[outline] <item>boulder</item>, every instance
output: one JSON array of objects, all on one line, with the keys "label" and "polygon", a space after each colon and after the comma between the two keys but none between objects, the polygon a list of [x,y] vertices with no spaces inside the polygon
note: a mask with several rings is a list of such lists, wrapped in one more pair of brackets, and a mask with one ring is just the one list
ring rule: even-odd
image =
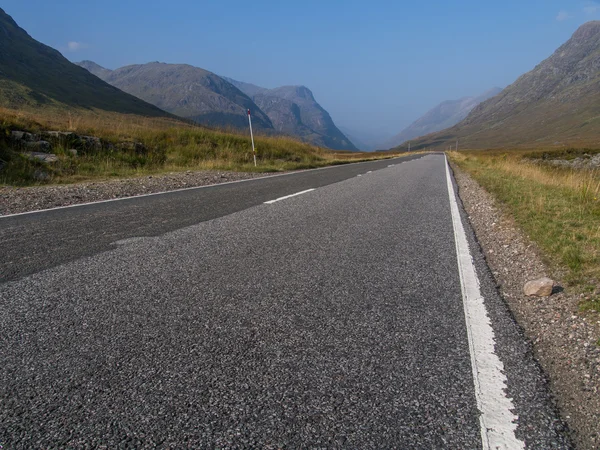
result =
[{"label": "boulder", "polygon": [[525,284],[523,289],[524,293],[528,296],[547,297],[551,295],[555,284],[553,280],[547,277],[543,277],[538,279],[529,281]]},{"label": "boulder", "polygon": [[83,145],[83,149],[86,150],[101,151],[103,148],[103,144],[101,139],[97,137],[91,136],[80,136],[80,140],[82,141]]},{"label": "boulder", "polygon": [[41,133],[41,138],[50,142],[54,145],[62,147],[77,146],[77,144],[80,140],[79,136],[72,132],[52,131],[46,131]]},{"label": "boulder", "polygon": [[58,156],[54,154],[49,153],[35,152],[24,152],[21,154],[31,159],[33,159],[41,161],[46,163],[50,163],[57,162],[58,160]]},{"label": "boulder", "polygon": [[38,152],[49,153],[52,149],[52,145],[47,141],[38,141],[34,142],[25,142],[24,147],[28,150],[34,152]]},{"label": "boulder", "polygon": [[69,154],[72,156],[76,156],[78,155],[78,151],[75,149],[68,149],[67,152]]},{"label": "boulder", "polygon": [[75,133],[71,132],[53,131],[47,131],[42,133],[42,137],[46,138],[50,137],[51,138],[70,138],[76,136]]},{"label": "boulder", "polygon": [[134,152],[138,154],[145,154],[149,151],[148,150],[146,146],[140,142],[128,141],[124,141],[117,144],[117,148],[120,150],[126,151],[130,151]]},{"label": "boulder", "polygon": [[11,138],[13,141],[22,142],[33,142],[38,140],[38,137],[34,134],[22,131],[11,131]]},{"label": "boulder", "polygon": [[34,180],[38,181],[43,182],[50,180],[51,177],[49,173],[42,170],[37,169],[34,173],[33,176]]}]

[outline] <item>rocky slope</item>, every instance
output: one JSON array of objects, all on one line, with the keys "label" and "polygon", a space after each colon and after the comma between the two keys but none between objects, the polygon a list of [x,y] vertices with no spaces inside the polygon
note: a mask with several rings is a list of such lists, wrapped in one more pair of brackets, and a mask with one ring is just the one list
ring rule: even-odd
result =
[{"label": "rocky slope", "polygon": [[463,147],[478,148],[551,145],[597,145],[600,134],[600,20],[583,24],[567,42],[531,71],[523,75],[500,94],[482,103],[473,110],[466,119],[454,127],[421,139],[415,147],[444,147],[459,138]]},{"label": "rocky slope", "polygon": [[78,64],[112,85],[169,112],[207,126],[242,128],[248,127],[247,110],[251,109],[253,116],[253,124],[257,129],[272,130],[273,126],[270,120],[251,99],[232,84],[211,72],[190,65],[178,64],[168,64],[156,62],[140,65],[131,65],[111,71],[89,61],[83,61]]},{"label": "rocky slope", "polygon": [[499,88],[492,88],[481,95],[474,97],[466,97],[456,100],[449,100],[443,102],[432,109],[401,132],[385,142],[382,146],[384,148],[390,148],[398,146],[410,140],[438,131],[454,126],[461,121],[478,105],[484,101],[499,94],[503,90]]},{"label": "rocky slope", "polygon": [[87,71],[70,62],[56,50],[37,41],[27,34],[4,10],[0,9],[0,106],[12,108],[32,107],[36,108],[47,107],[62,108],[71,107],[94,108],[109,111],[150,116],[171,116],[156,107],[121,91],[92,75]]},{"label": "rocky slope", "polygon": [[247,94],[251,96],[256,103],[269,117],[278,132],[298,137],[314,145],[339,150],[346,150],[357,151],[355,145],[337,127],[326,110],[316,101],[312,92],[306,86],[285,86],[273,89],[267,89],[251,84],[227,79]]}]

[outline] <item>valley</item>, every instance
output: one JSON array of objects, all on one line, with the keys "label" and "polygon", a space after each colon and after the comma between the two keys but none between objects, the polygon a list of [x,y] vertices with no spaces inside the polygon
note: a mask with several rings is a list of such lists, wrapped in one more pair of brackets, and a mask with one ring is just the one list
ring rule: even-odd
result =
[{"label": "valley", "polygon": [[436,1],[426,5],[305,3],[193,4],[155,9],[144,3],[54,5],[7,0],[0,13],[0,329],[0,448],[201,448],[411,448],[600,449],[600,62],[600,6],[591,1],[550,16],[546,9],[567,7],[552,0],[537,8],[522,2],[468,6]]}]

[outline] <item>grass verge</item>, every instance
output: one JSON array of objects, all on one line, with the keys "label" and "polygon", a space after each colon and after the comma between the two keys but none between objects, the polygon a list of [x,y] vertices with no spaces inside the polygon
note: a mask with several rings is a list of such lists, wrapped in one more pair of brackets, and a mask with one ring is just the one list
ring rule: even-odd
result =
[{"label": "grass verge", "polygon": [[[387,152],[372,153],[333,151],[313,146],[290,138],[258,135],[255,139],[259,165],[254,168],[250,137],[235,130],[215,130],[168,118],[151,118],[92,110],[15,110],[0,108],[0,167],[0,184],[22,186],[52,183],[70,183],[93,179],[138,176],[157,173],[187,170],[219,170],[271,172],[311,168],[393,157],[399,154]],[[100,151],[80,152],[74,157],[66,147],[55,147],[51,151],[58,156],[58,161],[50,164],[35,161],[20,154],[11,142],[10,133],[15,130],[36,133],[49,130],[68,131],[101,138],[106,142],[115,144],[125,141],[141,142],[144,147],[144,151],[105,149]]]},{"label": "grass verge", "polygon": [[[492,152],[476,151],[448,152],[449,158],[468,173],[503,205],[529,237],[542,251],[549,266],[573,289],[584,294],[586,299],[581,303],[582,311],[600,311],[599,283],[600,277],[600,171],[564,168],[547,165],[542,160],[562,157],[564,150],[556,151],[532,151]],[[577,154],[585,152],[572,151],[567,154]]]}]

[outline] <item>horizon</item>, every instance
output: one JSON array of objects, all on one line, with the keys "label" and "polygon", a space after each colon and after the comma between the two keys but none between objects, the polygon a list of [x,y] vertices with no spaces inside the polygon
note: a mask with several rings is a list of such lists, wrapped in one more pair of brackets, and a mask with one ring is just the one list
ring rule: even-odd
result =
[{"label": "horizon", "polygon": [[[185,15],[173,3],[167,11],[155,0],[124,5],[111,0],[100,5],[85,5],[68,0],[59,7],[37,0],[28,2],[8,0],[2,8],[35,39],[58,50],[72,62],[89,60],[111,70],[128,65],[155,62],[192,65],[225,77],[267,88],[304,85],[312,91],[317,101],[329,112],[338,127],[353,131],[355,137],[381,135],[381,141],[398,133],[435,106],[445,101],[478,96],[495,87],[504,88],[548,57],[584,23],[600,18],[600,2],[535,1],[525,6],[512,0],[501,5],[483,5],[471,0],[452,6],[438,0],[422,5],[399,5],[380,1],[365,7],[357,2],[329,2],[326,6],[312,0],[300,5],[281,5],[273,1],[250,5],[238,1],[230,2],[226,12],[218,5],[200,5],[185,1],[176,3],[188,11]],[[245,32],[248,23],[254,24],[253,32]],[[84,17],[94,17],[94,23],[85,22]],[[199,49],[197,42],[209,42]],[[40,14],[30,14],[33,8]]]}]

